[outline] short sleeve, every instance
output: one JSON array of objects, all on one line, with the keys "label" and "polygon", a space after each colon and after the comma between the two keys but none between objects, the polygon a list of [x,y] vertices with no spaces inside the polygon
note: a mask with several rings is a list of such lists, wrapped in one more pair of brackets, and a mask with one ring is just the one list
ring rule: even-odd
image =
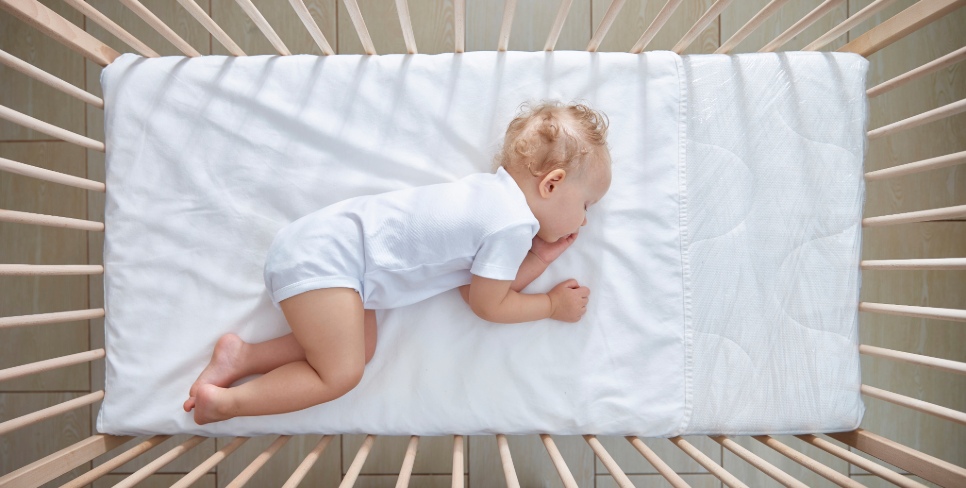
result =
[{"label": "short sleeve", "polygon": [[534,233],[532,224],[525,222],[512,225],[486,236],[483,241],[480,248],[475,257],[470,270],[472,274],[491,279],[511,281],[515,279],[521,265],[531,247]]}]

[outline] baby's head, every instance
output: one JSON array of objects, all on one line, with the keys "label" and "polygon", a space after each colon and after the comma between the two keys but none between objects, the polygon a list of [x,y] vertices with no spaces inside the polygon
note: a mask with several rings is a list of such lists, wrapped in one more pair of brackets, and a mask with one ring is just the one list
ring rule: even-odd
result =
[{"label": "baby's head", "polygon": [[611,159],[606,139],[609,121],[606,115],[581,103],[567,104],[551,99],[532,106],[530,101],[521,104],[521,111],[509,124],[501,151],[496,154],[494,169],[501,166],[512,176],[526,196],[528,205],[540,224],[538,236],[551,243],[578,231],[586,222],[586,209],[601,199],[610,187],[611,177]]}]

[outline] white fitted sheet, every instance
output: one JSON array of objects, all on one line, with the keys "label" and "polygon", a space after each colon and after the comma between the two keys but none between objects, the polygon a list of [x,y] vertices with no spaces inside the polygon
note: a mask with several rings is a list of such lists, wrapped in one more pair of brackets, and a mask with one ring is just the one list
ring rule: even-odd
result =
[{"label": "white fitted sheet", "polygon": [[[681,57],[665,50],[640,54],[560,51],[366,56],[143,57],[125,53],[103,71],[107,157],[105,260],[106,392],[97,423],[99,432],[115,434],[184,433],[251,436],[269,433],[476,434],[575,434],[669,436],[691,433],[768,433],[848,430],[858,425],[864,410],[858,389],[857,308],[866,111],[864,91],[867,62],[857,54],[797,53]],[[288,333],[283,314],[271,305],[261,276],[265,252],[279,227],[318,208],[349,197],[447,181],[489,168],[506,126],[523,99],[583,99],[609,115],[614,177],[609,194],[590,210],[578,241],[523,292],[544,292],[571,276],[593,290],[585,317],[577,324],[545,320],[522,324],[492,324],[475,317],[454,289],[408,307],[378,311],[378,347],[359,385],[340,399],[297,412],[197,426],[180,407],[218,337],[230,330],[253,342]]]}]

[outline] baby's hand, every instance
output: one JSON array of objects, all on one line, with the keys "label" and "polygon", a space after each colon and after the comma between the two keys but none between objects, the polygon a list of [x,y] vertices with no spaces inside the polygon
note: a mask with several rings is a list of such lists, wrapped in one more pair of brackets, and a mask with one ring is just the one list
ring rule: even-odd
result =
[{"label": "baby's hand", "polygon": [[548,265],[560,256],[577,238],[577,233],[573,233],[565,237],[561,238],[556,242],[550,243],[537,236],[533,238],[531,250],[539,259]]},{"label": "baby's hand", "polygon": [[584,286],[579,286],[575,279],[570,279],[557,285],[548,293],[551,301],[551,314],[550,318],[567,322],[575,322],[579,321],[586,311],[586,304],[588,303],[590,291],[588,287]]}]

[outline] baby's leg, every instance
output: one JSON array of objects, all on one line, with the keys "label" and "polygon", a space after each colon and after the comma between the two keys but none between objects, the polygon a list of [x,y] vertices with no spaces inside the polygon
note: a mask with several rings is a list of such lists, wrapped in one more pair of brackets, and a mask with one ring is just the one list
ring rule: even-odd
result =
[{"label": "baby's leg", "polygon": [[[248,343],[232,332],[222,336],[216,344],[209,363],[189,389],[189,397],[182,406],[187,413],[194,408],[198,388],[205,384],[211,384],[221,387],[227,387],[236,381],[249,375],[266,373],[285,364],[305,359],[304,350],[292,333],[260,343]],[[377,340],[377,326],[375,310],[365,310],[365,325],[366,365],[370,362],[374,354]]]},{"label": "baby's leg", "polygon": [[196,422],[202,424],[238,416],[265,415],[296,411],[335,399],[347,393],[361,381],[365,362],[365,315],[359,293],[350,288],[330,288],[309,291],[282,301],[280,305],[297,341],[305,351],[305,360],[294,361],[279,367],[251,381],[233,388],[225,389],[212,384],[201,385],[197,391]]},{"label": "baby's leg", "polygon": [[216,344],[209,363],[196,380],[189,390],[189,398],[183,405],[185,411],[190,411],[194,406],[198,388],[205,384],[211,384],[221,387],[227,387],[236,381],[249,375],[266,373],[284,364],[305,359],[304,351],[291,333],[271,340],[259,343],[247,343],[232,332],[222,336]]}]

